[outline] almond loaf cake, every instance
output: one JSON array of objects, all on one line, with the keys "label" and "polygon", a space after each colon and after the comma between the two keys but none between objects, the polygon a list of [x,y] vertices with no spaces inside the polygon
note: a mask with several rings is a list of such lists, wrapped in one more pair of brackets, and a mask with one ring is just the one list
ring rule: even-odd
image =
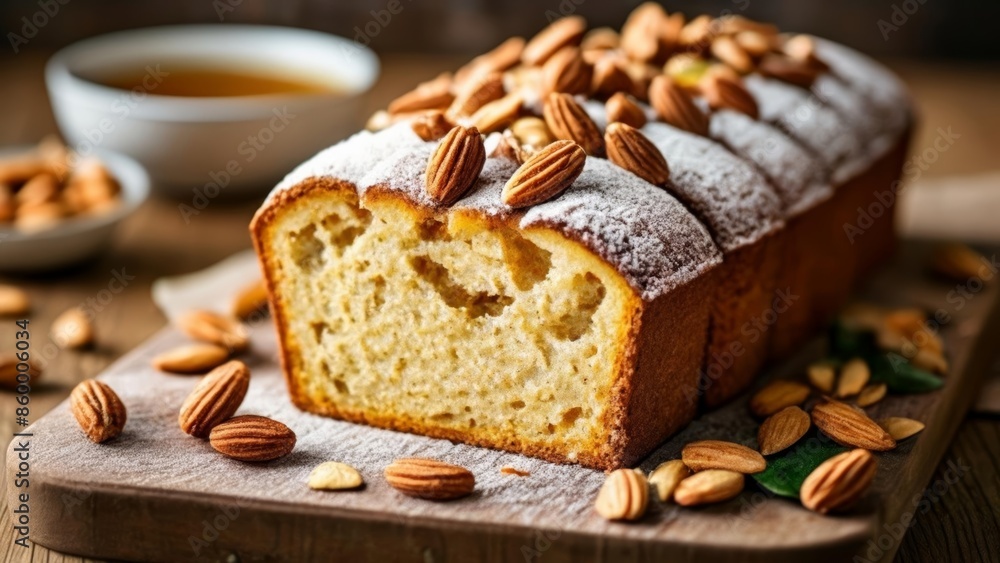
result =
[{"label": "almond loaf cake", "polygon": [[874,62],[844,47],[811,37],[781,35],[774,27],[737,16],[692,19],[647,2],[635,10],[618,33],[605,28],[589,32],[577,15],[557,20],[529,41],[514,37],[459,69],[419,85],[373,116],[367,130],[325,150],[292,172],[268,197],[251,224],[279,335],[282,364],[292,401],[304,410],[337,418],[604,469],[630,466],[695,417],[699,409],[724,403],[749,386],[765,362],[795,349],[841,305],[862,275],[891,252],[894,238],[890,216],[852,240],[844,227],[899,178],[912,120],[909,101],[899,82]]}]

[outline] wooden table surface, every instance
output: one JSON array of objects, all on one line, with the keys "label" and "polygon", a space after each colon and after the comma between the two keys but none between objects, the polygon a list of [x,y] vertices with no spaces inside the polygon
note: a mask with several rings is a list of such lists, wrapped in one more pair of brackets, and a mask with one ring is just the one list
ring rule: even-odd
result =
[{"label": "wooden table surface", "polygon": [[[159,277],[180,274],[204,268],[250,245],[246,227],[260,200],[213,203],[186,225],[177,209],[177,202],[153,198],[123,224],[110,251],[90,263],[71,270],[41,276],[13,277],[0,275],[0,283],[14,283],[27,289],[32,297],[31,323],[34,357],[44,356],[45,378],[32,390],[31,419],[36,419],[64,399],[77,381],[94,375],[163,326],[166,321],[150,299],[150,284]],[[915,523],[902,539],[896,560],[905,562],[942,561],[1000,561],[1000,419],[972,413],[967,417],[916,512]],[[929,177],[997,171],[996,148],[1000,142],[1000,114],[995,105],[1000,96],[1000,73],[995,68],[902,62],[893,65],[910,85],[922,111],[922,125],[914,144],[918,151],[930,146],[939,128],[951,128],[962,136],[955,149],[943,154],[924,174]],[[45,58],[26,53],[14,58],[0,59],[0,103],[4,109],[0,146],[33,142],[56,129],[45,94],[42,73]],[[397,55],[384,57],[383,77],[367,100],[371,112],[419,80],[461,62],[452,59]],[[84,304],[95,312],[97,346],[85,352],[57,351],[45,334],[53,318],[69,307]],[[26,549],[14,545],[9,509],[3,505],[0,517],[0,551],[4,561],[81,561],[37,546]],[[11,393],[0,392],[0,435],[18,431],[14,423],[14,402]],[[0,323],[0,348],[14,341],[13,322]],[[129,279],[127,287],[119,293],[104,291],[115,278]],[[975,233],[978,239],[990,238],[1000,244],[1000,224],[993,233]]]}]

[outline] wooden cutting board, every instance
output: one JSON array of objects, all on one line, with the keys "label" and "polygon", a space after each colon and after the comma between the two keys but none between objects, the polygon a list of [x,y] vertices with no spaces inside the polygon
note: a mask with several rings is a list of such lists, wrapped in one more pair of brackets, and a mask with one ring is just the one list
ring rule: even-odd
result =
[{"label": "wooden cutting board", "polygon": [[[153,355],[186,340],[168,328],[120,360],[100,377],[118,391],[128,408],[128,424],[120,438],[98,446],[84,439],[65,402],[30,427],[30,489],[8,488],[9,507],[18,507],[17,494],[30,492],[30,541],[70,554],[115,559],[266,561],[384,560],[389,561],[716,561],[845,561],[857,554],[869,561],[890,560],[934,470],[990,366],[1000,327],[996,284],[959,301],[952,292],[955,284],[929,278],[924,269],[928,245],[910,242],[872,281],[864,296],[880,304],[942,310],[952,317],[942,330],[953,368],[943,389],[930,394],[889,397],[870,411],[873,417],[905,416],[925,421],[928,429],[891,452],[879,454],[880,468],[869,498],[847,516],[826,517],[807,511],[795,502],[769,496],[751,484],[739,498],[723,504],[695,509],[653,505],[645,519],[633,524],[608,523],[595,514],[591,506],[604,473],[573,466],[552,464],[521,456],[336,421],[298,412],[288,400],[276,361],[275,339],[268,324],[253,329],[253,352],[245,358],[254,376],[240,414],[260,414],[286,422],[299,436],[295,452],[279,461],[253,465],[224,459],[204,442],[182,434],[176,421],[179,406],[197,378],[161,374],[148,366]],[[476,474],[477,490],[471,497],[447,504],[403,497],[387,486],[380,474],[387,463],[403,455],[433,457],[464,465]],[[641,463],[647,472],[664,460],[678,457],[684,442],[717,437],[753,445],[757,424],[748,414],[745,398],[703,416]],[[328,460],[347,462],[362,471],[368,485],[357,492],[315,492],[304,485],[312,467]],[[818,341],[791,360],[769,370],[767,377],[798,373],[822,352]],[[7,453],[9,477],[17,471],[16,438]],[[525,478],[501,473],[503,466],[530,472]]]}]

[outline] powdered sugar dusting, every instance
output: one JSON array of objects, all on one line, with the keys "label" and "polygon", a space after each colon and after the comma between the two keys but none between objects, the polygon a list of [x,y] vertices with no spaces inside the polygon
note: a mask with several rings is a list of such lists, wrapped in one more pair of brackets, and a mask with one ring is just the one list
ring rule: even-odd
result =
[{"label": "powdered sugar dusting", "polygon": [[671,192],[693,210],[712,232],[717,243],[725,253],[755,242],[783,225],[781,201],[767,181],[749,164],[713,141],[661,123],[649,123],[642,130],[665,156],[671,171]]},{"label": "powdered sugar dusting", "polygon": [[710,135],[722,142],[737,155],[756,164],[772,183],[782,200],[786,217],[794,216],[831,197],[833,190],[824,174],[824,166],[813,155],[802,149],[800,145],[769,124],[756,120],[742,113],[729,110],[719,110],[712,115],[710,123]]}]

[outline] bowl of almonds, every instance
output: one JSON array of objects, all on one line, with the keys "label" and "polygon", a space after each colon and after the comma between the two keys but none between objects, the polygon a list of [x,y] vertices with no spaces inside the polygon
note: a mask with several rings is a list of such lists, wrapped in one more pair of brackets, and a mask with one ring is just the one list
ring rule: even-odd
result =
[{"label": "bowl of almonds", "polygon": [[69,150],[60,141],[49,138],[33,147],[19,147],[0,150],[0,270],[7,272],[28,272],[50,270],[84,261],[109,246],[115,227],[148,197],[151,182],[144,168],[131,158],[111,151],[96,151],[92,154],[82,155]]}]

